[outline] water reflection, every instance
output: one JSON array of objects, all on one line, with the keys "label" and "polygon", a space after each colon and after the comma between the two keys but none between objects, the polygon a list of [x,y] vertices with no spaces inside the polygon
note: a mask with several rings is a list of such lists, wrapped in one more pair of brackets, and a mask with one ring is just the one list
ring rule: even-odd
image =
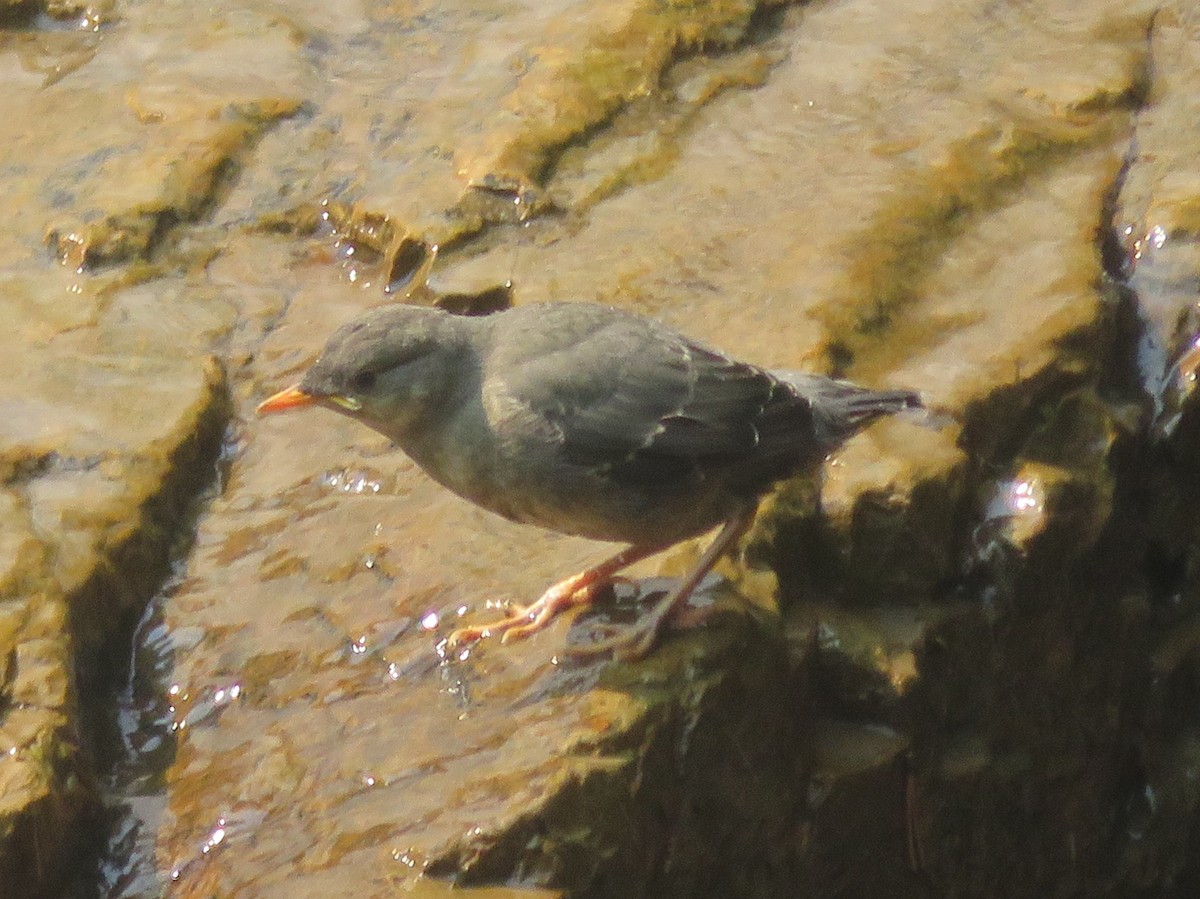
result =
[{"label": "water reflection", "polygon": [[192,854],[178,861],[170,867],[168,878],[174,883],[181,881],[186,875],[194,874],[195,866],[208,860],[218,848],[227,847],[232,843],[243,842],[249,839],[266,818],[266,813],[256,809],[240,809],[234,812],[218,815],[215,821],[198,844]]},{"label": "water reflection", "polygon": [[1033,521],[1039,522],[1045,510],[1045,490],[1042,481],[1038,477],[1019,478],[997,481],[993,486],[992,493],[985,506],[984,519],[990,522],[1010,522],[1023,517],[1031,517]]},{"label": "water reflection", "polygon": [[325,471],[321,477],[321,484],[326,487],[339,492],[360,495],[366,495],[379,494],[383,489],[383,477],[379,472],[369,469],[344,468]]}]

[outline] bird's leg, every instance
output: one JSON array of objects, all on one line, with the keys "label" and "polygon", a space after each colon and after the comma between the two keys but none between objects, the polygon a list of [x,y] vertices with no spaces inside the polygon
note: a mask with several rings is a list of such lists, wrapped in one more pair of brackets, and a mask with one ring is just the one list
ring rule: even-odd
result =
[{"label": "bird's leg", "polygon": [[552,586],[534,603],[516,610],[503,619],[489,625],[458,628],[449,635],[447,645],[452,648],[500,633],[502,642],[524,637],[545,627],[560,612],[573,606],[590,603],[600,589],[612,582],[616,573],[627,566],[664,550],[670,544],[657,544],[646,546],[630,546],[606,560]]},{"label": "bird's leg", "polygon": [[621,660],[636,660],[644,657],[653,647],[665,625],[687,600],[723,554],[743,536],[753,522],[755,507],[748,504],[730,517],[694,567],[679,584],[657,603],[645,617],[626,631],[611,638],[582,646],[572,646],[568,651],[574,655],[592,655],[612,652],[614,658]]}]

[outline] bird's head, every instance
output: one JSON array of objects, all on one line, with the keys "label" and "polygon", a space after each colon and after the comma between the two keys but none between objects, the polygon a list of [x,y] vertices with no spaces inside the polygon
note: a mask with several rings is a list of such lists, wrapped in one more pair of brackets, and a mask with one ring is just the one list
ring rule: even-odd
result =
[{"label": "bird's head", "polygon": [[337,329],[300,383],[268,397],[256,410],[264,414],[317,405],[345,414],[399,441],[429,409],[444,400],[455,364],[466,364],[455,318],[440,310],[395,304],[370,311]]}]

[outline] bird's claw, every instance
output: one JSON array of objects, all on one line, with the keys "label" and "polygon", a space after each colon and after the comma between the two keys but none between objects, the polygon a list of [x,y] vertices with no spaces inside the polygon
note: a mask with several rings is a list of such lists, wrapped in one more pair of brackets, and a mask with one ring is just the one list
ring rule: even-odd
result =
[{"label": "bird's claw", "polygon": [[576,587],[570,579],[548,589],[538,600],[511,613],[501,620],[484,626],[472,626],[456,629],[447,637],[447,647],[453,648],[498,634],[503,645],[511,640],[522,639],[547,627],[560,612],[573,606],[590,603],[597,591],[608,583],[596,582]]},{"label": "bird's claw", "polygon": [[544,609],[527,618],[527,623],[510,626],[503,629],[500,636],[501,645],[507,645],[510,641],[523,638],[545,627],[553,615],[546,615]]}]

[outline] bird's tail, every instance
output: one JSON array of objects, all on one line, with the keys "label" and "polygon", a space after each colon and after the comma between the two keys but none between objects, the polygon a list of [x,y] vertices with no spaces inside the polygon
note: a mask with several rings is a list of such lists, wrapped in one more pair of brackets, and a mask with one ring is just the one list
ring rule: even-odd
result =
[{"label": "bird's tail", "polygon": [[853,436],[877,418],[898,413],[904,410],[924,408],[917,392],[906,390],[875,390],[861,387],[852,383],[799,372],[774,372],[810,402],[814,413],[817,437],[831,449]]}]

